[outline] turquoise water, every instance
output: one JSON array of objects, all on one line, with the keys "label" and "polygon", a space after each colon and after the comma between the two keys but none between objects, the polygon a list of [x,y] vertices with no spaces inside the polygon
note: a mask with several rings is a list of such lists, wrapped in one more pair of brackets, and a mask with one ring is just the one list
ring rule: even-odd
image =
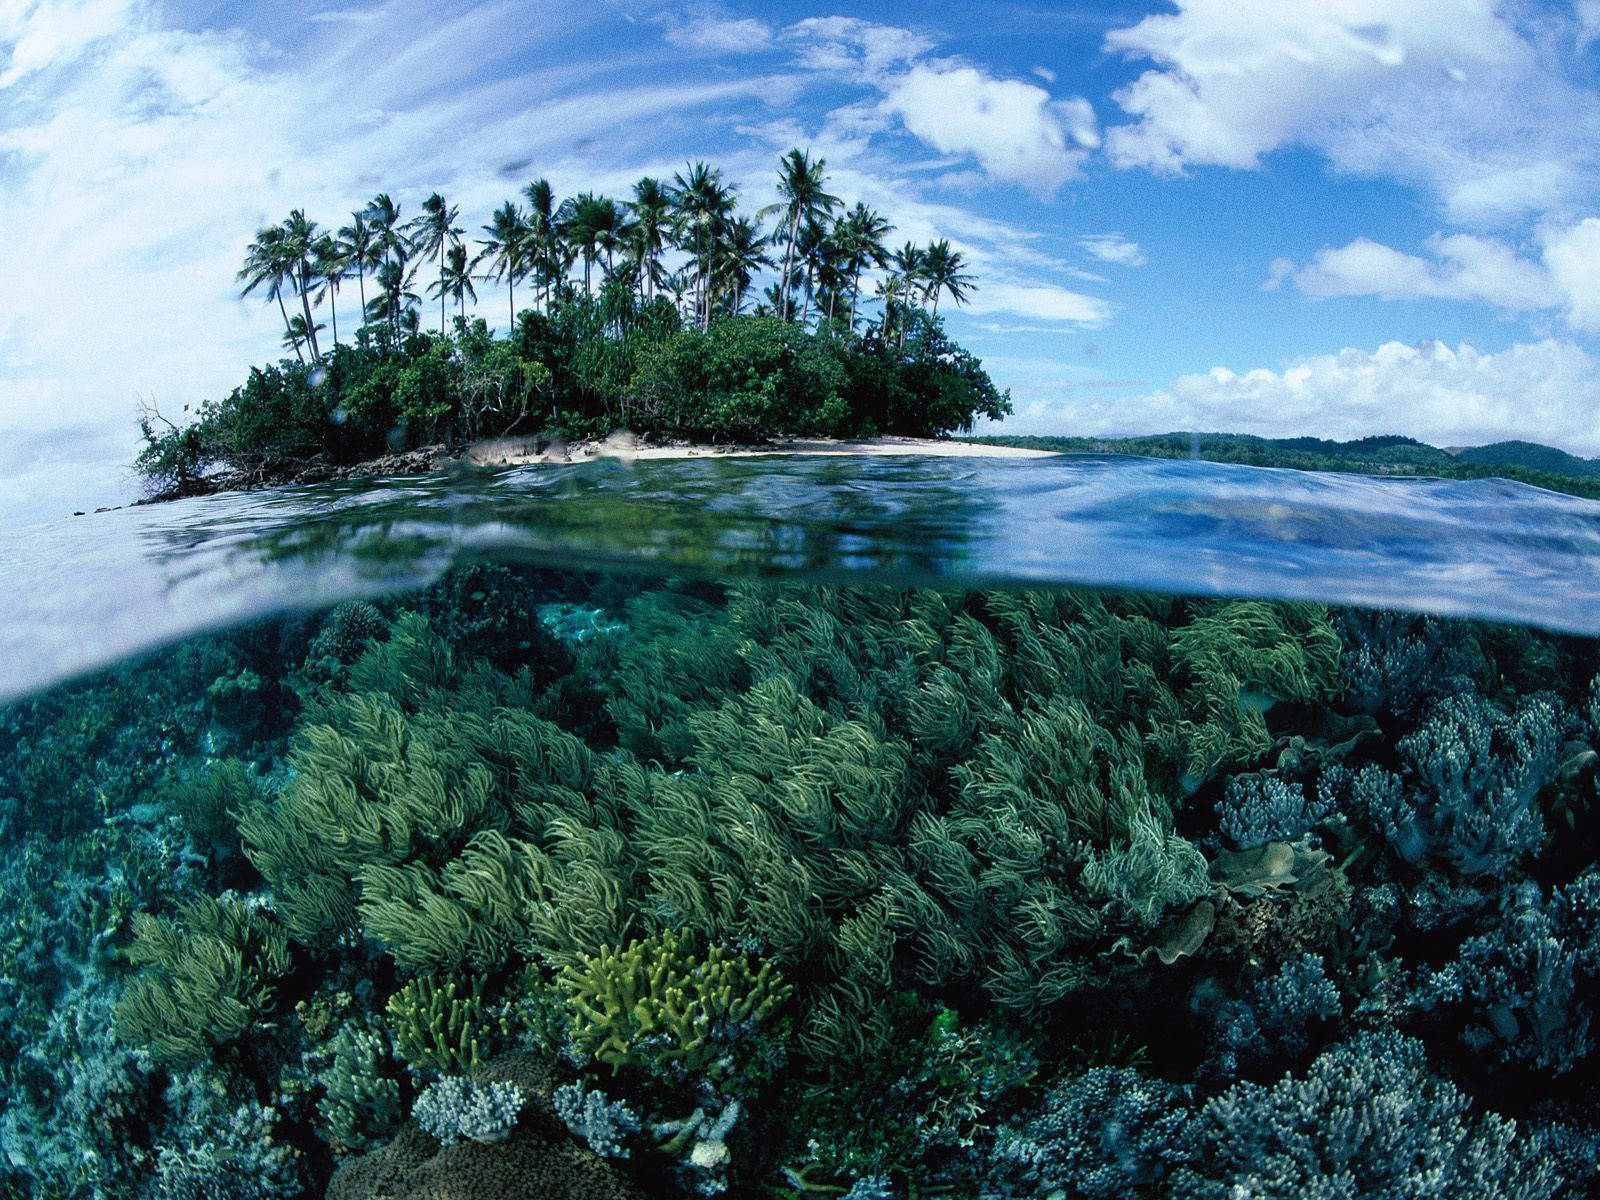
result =
[{"label": "turquoise water", "polygon": [[237,1200],[600,1196],[1016,1200],[1587,1197],[1600,1186],[1600,608],[1600,505],[1506,483],[1381,479],[1127,459],[964,460],[774,458],[576,466],[236,495],[96,514],[16,533],[0,551],[11,602],[0,630],[0,734],[0,1196]]},{"label": "turquoise water", "polygon": [[768,457],[587,464],[277,489],[96,513],[12,531],[0,546],[0,571],[9,586],[7,619],[0,629],[0,697],[12,695],[197,631],[287,609],[307,609],[426,583],[452,563],[479,555],[536,565],[1001,586],[1067,584],[1305,600],[1516,622],[1571,633],[1600,635],[1600,503],[1506,482],[1371,477],[1177,461],[1071,455],[1045,459]]}]

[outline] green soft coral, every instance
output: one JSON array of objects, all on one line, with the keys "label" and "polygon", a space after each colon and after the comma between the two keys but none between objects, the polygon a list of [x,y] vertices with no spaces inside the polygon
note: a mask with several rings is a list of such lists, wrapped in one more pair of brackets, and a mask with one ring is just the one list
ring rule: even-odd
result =
[{"label": "green soft coral", "polygon": [[216,1046],[256,1030],[275,1004],[275,981],[290,969],[288,939],[271,915],[237,900],[222,901],[203,897],[184,908],[176,920],[141,913],[133,916],[134,941],[127,956],[142,968],[116,1006],[116,1031],[124,1041],[145,1046],[163,1064],[180,1069],[200,1063]]}]

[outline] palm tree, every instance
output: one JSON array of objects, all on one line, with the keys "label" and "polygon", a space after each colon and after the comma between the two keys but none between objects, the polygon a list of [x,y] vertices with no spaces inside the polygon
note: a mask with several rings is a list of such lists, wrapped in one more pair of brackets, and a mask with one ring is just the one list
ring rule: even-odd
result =
[{"label": "palm tree", "polygon": [[401,209],[387,193],[380,193],[369,203],[364,215],[371,230],[379,258],[406,258],[411,251],[401,224]]},{"label": "palm tree", "polygon": [[352,222],[338,231],[338,237],[348,265],[357,270],[359,295],[363,317],[367,309],[364,283],[366,271],[375,270],[382,256],[382,252],[365,212],[354,212],[352,216]]},{"label": "palm tree", "polygon": [[735,316],[742,310],[745,296],[751,285],[754,275],[764,267],[773,266],[772,261],[765,252],[769,242],[754,222],[741,216],[728,223],[713,252],[712,267],[715,286],[729,297],[729,312]]},{"label": "palm tree", "polygon": [[307,339],[314,359],[320,357],[320,350],[316,336],[317,327],[311,315],[310,296],[312,272],[311,261],[314,245],[318,236],[316,223],[308,219],[302,209],[294,209],[282,224],[284,252],[289,261],[291,277],[295,283],[301,302]]},{"label": "palm tree", "polygon": [[548,309],[551,293],[559,268],[558,237],[555,224],[556,204],[552,187],[547,180],[540,179],[528,184],[522,191],[529,204],[527,219],[529,247],[527,251],[528,269],[539,271],[544,292],[544,306]]},{"label": "palm tree", "polygon": [[406,313],[415,318],[414,306],[420,299],[415,292],[410,290],[415,278],[415,267],[408,267],[408,260],[403,254],[383,260],[378,269],[377,278],[380,294],[371,301],[377,317],[388,320],[392,333],[398,336]]},{"label": "palm tree", "polygon": [[801,323],[803,327],[808,323],[812,301],[815,296],[818,278],[830,265],[836,246],[827,225],[819,218],[805,222],[797,246],[798,261],[805,266]]},{"label": "palm tree", "polygon": [[[455,224],[459,212],[458,208],[449,206],[441,193],[433,192],[422,203],[423,212],[407,226],[413,250],[425,256],[435,256],[438,280],[443,278],[446,249],[458,243],[461,231]],[[440,334],[445,333],[445,293],[441,286],[438,290],[441,311]]]},{"label": "palm tree", "polygon": [[304,318],[298,314],[291,318],[287,330],[282,339],[283,344],[292,348],[304,363],[301,345],[308,343],[315,344],[315,333],[327,327],[319,323],[308,327]]},{"label": "palm tree", "polygon": [[630,255],[637,266],[643,289],[643,298],[648,301],[654,298],[656,286],[663,276],[661,260],[673,205],[672,192],[658,180],[646,176],[635,185],[633,199],[627,204],[631,217],[626,243]]},{"label": "palm tree", "polygon": [[964,271],[966,264],[964,257],[960,252],[952,250],[947,240],[942,239],[927,248],[922,264],[922,279],[925,285],[925,296],[932,299],[933,315],[937,316],[940,293],[948,293],[952,301],[958,305],[965,303],[973,287],[973,277]]},{"label": "palm tree", "polygon": [[891,260],[891,273],[879,289],[885,303],[882,336],[887,341],[897,321],[900,327],[900,340],[903,345],[906,322],[899,320],[900,310],[909,306],[922,290],[926,251],[912,242],[908,242],[893,254]]},{"label": "palm tree", "polygon": [[[283,230],[278,225],[259,228],[256,236],[247,249],[245,264],[237,274],[236,279],[245,285],[241,292],[241,298],[249,295],[258,287],[266,285],[268,298],[278,302],[287,332],[293,327],[283,299],[283,284],[291,278],[292,268],[287,254]],[[295,352],[304,360],[295,341]]]},{"label": "palm tree", "polygon": [[312,259],[314,277],[319,281],[319,288],[315,299],[319,306],[326,299],[330,305],[334,345],[338,344],[337,323],[337,293],[342,282],[348,278],[350,263],[343,242],[333,236],[323,235],[314,243]]},{"label": "palm tree", "polygon": [[797,249],[802,230],[808,221],[820,220],[833,212],[840,204],[839,199],[825,191],[825,159],[811,160],[808,155],[797,148],[788,152],[780,162],[779,192],[786,202],[781,206],[784,214],[779,226],[779,232],[788,238],[779,283],[779,295],[783,305],[777,314],[784,319],[792,319],[788,298],[790,294]]},{"label": "palm tree", "polygon": [[515,328],[514,286],[518,280],[525,277],[528,269],[529,225],[514,202],[508,201],[495,211],[490,223],[481,228],[489,237],[479,241],[480,252],[473,261],[473,267],[486,259],[491,263],[488,278],[505,280],[508,287],[509,331]]},{"label": "palm tree", "polygon": [[859,202],[840,224],[836,232],[842,247],[851,277],[850,323],[853,331],[855,324],[859,297],[861,273],[867,268],[874,266],[881,268],[887,266],[889,259],[885,241],[894,228],[880,215]]},{"label": "palm tree", "polygon": [[446,295],[458,302],[460,319],[465,322],[465,305],[468,298],[475,302],[477,298],[466,247],[457,240],[448,249],[438,277],[428,288],[430,294],[438,293],[442,303]]},{"label": "palm tree", "polygon": [[562,239],[570,250],[582,258],[584,265],[585,294],[592,297],[592,267],[602,253],[606,254],[608,273],[611,266],[611,257],[616,245],[621,215],[614,201],[591,193],[583,193],[563,203],[555,219]]},{"label": "palm tree", "polygon": [[723,185],[721,173],[701,161],[689,165],[687,175],[681,172],[674,179],[675,207],[674,233],[695,258],[697,286],[697,317],[703,328],[709,325],[709,259],[711,247],[730,215],[735,203],[735,191]]}]

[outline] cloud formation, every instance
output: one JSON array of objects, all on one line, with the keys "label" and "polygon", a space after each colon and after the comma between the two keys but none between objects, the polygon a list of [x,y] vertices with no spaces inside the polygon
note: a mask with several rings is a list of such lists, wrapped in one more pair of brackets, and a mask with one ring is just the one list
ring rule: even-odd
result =
[{"label": "cloud formation", "polygon": [[839,75],[880,94],[879,102],[866,108],[854,104],[843,110],[856,127],[868,133],[899,127],[937,152],[976,163],[987,179],[1018,185],[1044,196],[1054,195],[1066,181],[1079,175],[1088,153],[1100,145],[1098,122],[1091,104],[1081,96],[1058,99],[1037,83],[998,77],[974,64],[951,58],[929,57],[935,43],[913,31],[852,18],[811,18],[792,24],[783,34],[805,68]]},{"label": "cloud formation", "polygon": [[1288,432],[1345,440],[1386,432],[1412,436],[1437,445],[1467,445],[1530,437],[1586,455],[1600,455],[1600,363],[1574,342],[1548,339],[1486,354],[1464,343],[1453,349],[1435,341],[1413,346],[1391,341],[1372,351],[1348,348],[1336,354],[1305,357],[1282,370],[1256,369],[1240,374],[1222,367],[1181,377],[1168,387],[1130,398],[1084,399],[1059,406],[1074,430],[1103,435],[1199,430],[1285,436]]},{"label": "cloud formation", "polygon": [[[1177,0],[1178,12],[1154,15],[1107,35],[1107,50],[1157,64],[1114,95],[1131,120],[1107,129],[1107,150],[1114,164],[1171,173],[1208,165],[1250,170],[1273,150],[1300,144],[1321,153],[1340,171],[1398,179],[1428,189],[1453,219],[1468,223],[1494,223],[1522,214],[1547,212],[1594,196],[1595,145],[1587,132],[1600,118],[1600,102],[1592,92],[1567,81],[1553,50],[1563,39],[1524,37],[1511,8],[1491,0],[1435,0],[1423,5],[1386,0]],[[1549,28],[1575,18],[1551,14]]]},{"label": "cloud formation", "polygon": [[1135,267],[1146,265],[1147,259],[1140,246],[1119,232],[1108,232],[1084,236],[1078,239],[1078,246],[1098,260],[1117,265]]},{"label": "cloud formation", "polygon": [[1560,299],[1555,286],[1541,264],[1518,257],[1508,246],[1496,240],[1465,234],[1431,237],[1427,243],[1431,258],[1403,253],[1364,237],[1338,248],[1320,250],[1309,265],[1294,274],[1296,285],[1311,296],[1375,295],[1387,299],[1434,298],[1481,302],[1512,313],[1554,307]]}]

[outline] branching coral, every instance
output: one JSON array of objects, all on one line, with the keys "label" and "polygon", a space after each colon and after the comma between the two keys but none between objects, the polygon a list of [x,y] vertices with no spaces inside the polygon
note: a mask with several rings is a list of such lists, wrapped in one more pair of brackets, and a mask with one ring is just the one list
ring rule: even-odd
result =
[{"label": "branching coral", "polygon": [[1191,1154],[1187,1134],[1190,1116],[1179,1088],[1130,1068],[1097,1067],[1067,1079],[1053,1087],[1021,1126],[1003,1130],[997,1140],[980,1194],[983,1200],[1011,1200],[1056,1194],[1092,1200],[1114,1200],[1143,1193],[1166,1177]]},{"label": "branching coral", "polygon": [[389,998],[386,1008],[397,1052],[411,1065],[445,1071],[459,1071],[477,1066],[512,1039],[521,1024],[504,1006],[486,1002],[483,976],[436,978],[424,976],[413,979]]},{"label": "branching coral", "polygon": [[200,898],[185,908],[176,921],[141,913],[134,917],[135,940],[129,951],[130,960],[145,968],[129,985],[116,1007],[117,1034],[130,1043],[146,1045],[160,1061],[179,1068],[200,1062],[213,1046],[252,1032],[274,1005],[274,981],[289,969],[288,942],[283,932],[268,914],[241,901]]},{"label": "branching coral", "polygon": [[1371,763],[1354,772],[1338,766],[1325,774],[1323,786],[1340,807],[1379,829],[1403,861],[1418,865],[1433,857],[1446,859],[1463,875],[1502,878],[1543,845],[1547,829],[1536,798],[1556,779],[1569,754],[1565,742],[1576,724],[1573,715],[1550,693],[1523,697],[1509,713],[1479,696],[1468,694],[1441,699],[1420,727],[1396,743],[1403,771],[1399,776]]},{"label": "branching coral", "polygon": [[1206,1103],[1189,1135],[1195,1161],[1173,1173],[1171,1191],[1176,1200],[1226,1200],[1241,1196],[1351,1197],[1384,1196],[1399,1200],[1464,1197],[1545,1200],[1555,1194],[1562,1181],[1537,1158],[1511,1122],[1491,1113],[1477,1116],[1467,1095],[1428,1071],[1422,1044],[1393,1033],[1362,1034],[1321,1054],[1301,1079],[1289,1075],[1270,1088],[1244,1082]]},{"label": "branching coral", "polygon": [[520,1088],[508,1081],[495,1081],[479,1085],[465,1078],[448,1076],[430,1085],[417,1098],[412,1115],[417,1124],[446,1147],[463,1140],[485,1143],[505,1140],[515,1125],[526,1100]]},{"label": "branching coral", "polygon": [[632,1153],[627,1141],[642,1130],[641,1118],[624,1100],[610,1100],[602,1090],[585,1088],[582,1083],[574,1082],[556,1088],[551,1099],[555,1110],[572,1133],[581,1139],[596,1153],[607,1158],[627,1158]]},{"label": "branching coral", "polygon": [[1595,1022],[1600,1016],[1594,997],[1600,986],[1600,869],[1590,868],[1567,886],[1553,889],[1547,899],[1536,884],[1526,882],[1507,892],[1497,924],[1464,942],[1458,958],[1439,971],[1426,973],[1413,1000],[1423,1008],[1466,1006],[1473,1019],[1464,1034],[1474,1048],[1493,1049],[1500,1058],[1560,1074],[1579,1068],[1596,1048]]},{"label": "branching coral", "polygon": [[579,1050],[611,1066],[725,1075],[732,1063],[723,1061],[732,1043],[754,1031],[794,994],[769,961],[753,969],[746,958],[715,945],[700,954],[687,937],[669,931],[616,948],[606,948],[562,970],[555,984],[571,1010],[571,1035]]},{"label": "branching coral", "polygon": [[401,1083],[393,1067],[393,1058],[380,1031],[349,1022],[339,1028],[329,1043],[326,1062],[315,1076],[324,1091],[316,1106],[327,1127],[334,1149],[339,1153],[359,1152],[381,1143],[393,1134],[401,1119]]}]

